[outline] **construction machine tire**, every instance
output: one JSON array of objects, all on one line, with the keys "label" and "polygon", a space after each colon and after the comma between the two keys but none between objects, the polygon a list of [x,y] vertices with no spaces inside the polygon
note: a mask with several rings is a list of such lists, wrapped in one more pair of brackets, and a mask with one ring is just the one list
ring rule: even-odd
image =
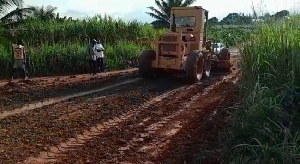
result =
[{"label": "construction machine tire", "polygon": [[223,61],[224,62],[228,62],[228,66],[222,69],[226,72],[230,72],[231,68],[230,60],[231,56],[230,58],[230,53],[228,48],[223,48],[220,53],[219,56],[219,58],[218,59]]},{"label": "construction machine tire", "polygon": [[230,62],[229,60],[229,66],[224,69],[225,72],[231,72],[231,68],[232,64],[231,66]]},{"label": "construction machine tire", "polygon": [[228,48],[223,48],[220,52],[218,57],[220,61],[221,60],[230,60],[230,53]]},{"label": "construction machine tire", "polygon": [[197,51],[193,51],[189,54],[186,65],[186,79],[188,83],[195,83],[201,80],[203,75],[204,59],[203,54],[199,51],[195,50]]},{"label": "construction machine tire", "polygon": [[155,58],[155,54],[156,54],[154,50],[147,50],[143,51],[139,59],[139,64],[138,75],[144,78],[151,78],[153,76],[152,63],[152,62]]},{"label": "construction machine tire", "polygon": [[211,67],[212,63],[211,59],[211,55],[210,53],[207,57],[207,59],[205,61],[204,70],[203,74],[203,78],[206,78],[210,76],[211,69],[212,65]]}]

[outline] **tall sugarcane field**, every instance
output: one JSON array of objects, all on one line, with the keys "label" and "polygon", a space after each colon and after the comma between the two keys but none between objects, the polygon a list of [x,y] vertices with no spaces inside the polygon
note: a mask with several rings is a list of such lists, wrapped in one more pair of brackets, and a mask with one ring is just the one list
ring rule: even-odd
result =
[{"label": "tall sugarcane field", "polygon": [[146,163],[177,163],[196,164],[235,163],[248,164],[256,163],[293,164],[300,163],[300,17],[298,13],[285,10],[272,14],[258,14],[254,7],[251,14],[230,13],[219,21],[204,5],[194,5],[195,1],[155,1],[158,9],[147,7],[155,21],[147,23],[134,19],[130,20],[114,17],[108,14],[98,14],[78,19],[63,17],[54,12],[55,8],[48,7],[46,12],[43,8],[34,7],[20,8],[7,12],[6,8],[26,2],[4,0],[0,5],[0,163],[8,164],[13,163]]}]

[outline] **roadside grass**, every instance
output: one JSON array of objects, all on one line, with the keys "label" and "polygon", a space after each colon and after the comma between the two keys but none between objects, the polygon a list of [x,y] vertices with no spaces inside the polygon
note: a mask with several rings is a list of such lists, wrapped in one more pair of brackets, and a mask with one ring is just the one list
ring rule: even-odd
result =
[{"label": "roadside grass", "polygon": [[300,109],[300,15],[295,15],[288,19],[265,24],[259,26],[259,30],[254,34],[250,38],[244,45],[241,51],[241,68],[243,76],[241,84],[241,92],[243,96],[241,109],[236,114],[229,142],[229,146],[226,157],[229,163],[241,163],[245,164],[262,163],[300,163],[300,114],[299,116]]},{"label": "roadside grass", "polygon": [[208,36],[215,39],[219,42],[225,43],[224,44],[225,46],[226,42],[228,45],[233,47],[238,46],[238,44],[244,41],[245,40],[249,39],[252,30],[255,30],[255,28],[251,29],[246,29],[240,28],[238,27],[229,29],[227,28],[215,28],[215,26],[211,26],[213,27],[209,27],[208,34]]},{"label": "roadside grass", "polygon": [[[88,73],[88,56],[86,51],[86,47],[89,42],[89,40],[94,38],[99,39],[105,44],[106,52],[105,50],[106,63],[109,69],[115,70],[118,69],[124,69],[131,66],[136,66],[138,57],[144,49],[149,48],[147,45],[142,45],[136,41],[141,38],[153,39],[156,32],[158,36],[165,30],[156,30],[148,24],[143,24],[136,21],[126,21],[119,19],[114,19],[109,16],[102,16],[96,15],[96,16],[82,20],[51,21],[31,20],[27,20],[21,25],[20,29],[26,29],[19,33],[25,43],[27,49],[27,53],[30,58],[30,73],[32,76],[39,75],[50,75],[65,74]],[[5,37],[6,41],[0,41],[0,77],[8,76],[11,68],[11,45],[14,39],[13,38]],[[7,31],[0,30],[2,36],[8,36]]]}]

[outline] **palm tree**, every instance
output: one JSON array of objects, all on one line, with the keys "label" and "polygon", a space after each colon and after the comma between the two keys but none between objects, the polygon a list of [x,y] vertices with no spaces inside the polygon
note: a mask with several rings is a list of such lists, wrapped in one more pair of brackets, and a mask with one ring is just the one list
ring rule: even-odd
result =
[{"label": "palm tree", "polygon": [[[3,23],[9,24],[19,22],[26,18],[31,12],[32,12],[33,8],[23,8],[23,0],[0,0],[0,21]],[[15,7],[15,9],[9,12],[7,11],[13,7]]]},{"label": "palm tree", "polygon": [[35,8],[30,7],[26,8],[21,8],[17,7],[17,8],[8,13],[2,17],[1,16],[0,21],[5,23],[12,24],[10,23],[22,22],[22,21],[30,16],[34,9]]},{"label": "palm tree", "polygon": [[[33,8],[23,8],[23,0],[0,0],[0,23],[1,27],[3,27],[7,29],[15,29],[18,24],[22,23],[31,13],[33,10]],[[16,8],[14,10],[8,11],[14,7]],[[10,34],[5,34],[5,35],[10,36]],[[3,33],[1,34],[4,35]]]},{"label": "palm tree", "polygon": [[15,6],[21,7],[24,2],[22,1],[24,0],[0,0],[0,15],[3,16],[3,15],[10,7]]},{"label": "palm tree", "polygon": [[36,9],[34,9],[32,17],[35,18],[45,21],[51,20],[55,19],[57,15],[56,16],[55,10],[57,10],[57,7],[54,7],[50,5],[49,5],[44,8],[44,6],[40,7],[33,7]]},{"label": "palm tree", "polygon": [[170,23],[170,18],[171,8],[174,7],[186,7],[191,5],[197,1],[195,0],[155,0],[155,2],[158,7],[158,9],[156,9],[152,6],[148,7],[146,7],[152,11],[153,12],[146,12],[147,14],[156,19],[156,20],[151,23],[154,27],[159,28],[168,28]]}]

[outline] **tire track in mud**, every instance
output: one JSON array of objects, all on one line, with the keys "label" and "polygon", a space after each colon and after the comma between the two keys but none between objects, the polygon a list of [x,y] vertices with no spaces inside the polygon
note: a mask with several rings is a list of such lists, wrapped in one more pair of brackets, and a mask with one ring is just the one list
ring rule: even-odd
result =
[{"label": "tire track in mud", "polygon": [[[51,148],[53,152],[49,151],[48,153],[42,152],[39,157],[34,158],[30,158],[25,162],[32,163],[40,163],[53,162],[59,159],[59,161],[66,161],[73,160],[78,159],[76,155],[84,153],[89,150],[81,151],[83,146],[83,150],[85,146],[94,143],[95,141],[99,142],[104,139],[105,136],[110,136],[123,135],[124,129],[131,129],[137,125],[142,126],[146,126],[156,122],[160,120],[160,117],[163,117],[163,115],[168,115],[176,112],[178,105],[184,105],[186,100],[195,98],[194,94],[208,86],[212,83],[220,80],[220,78],[216,77],[212,80],[212,79],[205,80],[204,85],[194,85],[177,90],[175,90],[171,93],[162,95],[166,98],[157,97],[153,99],[154,103],[147,107],[142,110],[138,110],[138,112],[130,113],[124,119],[124,116],[120,118],[115,118],[115,120],[107,123],[110,129],[104,129],[105,133],[95,129],[103,130],[104,125],[100,124],[97,126],[92,128],[88,131],[86,131],[84,136],[88,137],[79,136],[77,137],[78,141],[74,142],[76,139],[71,139],[66,143],[62,143]],[[153,118],[151,114],[152,109],[156,107],[161,107],[166,101],[170,101],[172,103],[168,104],[174,107],[172,110],[158,111],[157,112],[158,118]],[[119,151],[126,150],[126,147],[119,147],[118,146],[113,148],[112,153],[114,156],[118,156]],[[117,139],[116,143],[117,142],[121,143],[127,141],[131,141],[132,137],[130,138],[125,138],[123,142],[122,139]],[[86,140],[83,145],[80,144],[85,137]],[[68,150],[67,145],[72,145],[73,144]],[[109,142],[114,142],[111,137],[108,138],[112,140]],[[136,132],[134,130],[128,133]],[[58,151],[57,147],[61,147]],[[102,159],[104,160],[108,158],[107,157]],[[107,161],[100,161],[103,162],[109,162]],[[103,150],[104,153],[107,150]],[[157,111],[152,111],[155,113]],[[87,136],[89,134],[92,136]],[[102,144],[99,143],[95,145]],[[57,149],[55,152],[55,147]]]},{"label": "tire track in mud", "polygon": [[239,96],[238,85],[241,78],[240,70],[238,67],[239,58],[237,53],[232,56],[231,62],[233,65],[231,74],[223,79],[224,81],[217,86],[204,97],[200,97],[193,102],[180,116],[176,117],[154,134],[158,137],[158,142],[154,141],[157,145],[165,144],[165,146],[158,147],[148,151],[148,158],[133,158],[133,160],[126,158],[122,161],[135,161],[136,163],[144,161],[148,163],[192,163],[190,164],[203,163],[211,164],[216,163],[222,163],[222,149],[224,145],[224,140],[226,140],[222,132],[229,120],[228,119],[229,113],[236,109],[231,108],[239,101],[238,94]]},{"label": "tire track in mud", "polygon": [[[166,148],[168,144],[172,143],[172,138],[184,128],[188,123],[191,118],[196,116],[200,112],[209,109],[213,109],[217,105],[223,103],[224,97],[228,93],[225,91],[224,93],[223,89],[231,83],[229,82],[236,83],[239,77],[235,76],[230,76],[215,84],[206,89],[202,94],[200,93],[196,95],[189,101],[185,103],[184,108],[179,110],[176,114],[163,118],[163,122],[158,122],[157,125],[158,128],[154,131],[149,127],[144,130],[157,137],[147,144],[142,144],[144,145],[138,147],[138,152],[142,152],[148,155],[150,161],[141,160],[137,158],[138,160],[133,162],[141,163],[142,162],[149,162],[159,157]],[[209,110],[207,114],[209,115]],[[192,130],[191,128],[187,130]],[[158,162],[160,161],[155,161]]]},{"label": "tire track in mud", "polygon": [[61,102],[66,101],[73,98],[80,97],[98,92],[99,92],[117,87],[123,85],[140,81],[142,79],[138,78],[136,79],[128,80],[123,82],[112,85],[106,86],[102,88],[98,89],[91,90],[89,91],[81,92],[65,96],[58,98],[53,98],[49,99],[39,102],[31,104],[28,104],[20,108],[17,108],[7,112],[0,113],[0,120],[5,118],[8,117],[25,112],[32,110],[38,109],[43,107],[47,106]]},{"label": "tire track in mud", "polygon": [[138,107],[151,98],[178,87],[183,86],[183,84],[169,79],[155,80],[156,84],[151,81],[143,80],[136,83],[132,83],[120,86],[106,91],[100,92],[94,95],[87,95],[83,97],[73,98],[63,102],[47,106],[8,117],[4,118],[0,120],[0,143],[0,161],[7,163],[14,163],[22,161],[29,156],[36,155],[41,151],[47,150],[47,148],[65,141],[69,138],[75,137],[75,134],[80,134],[84,132],[84,130],[94,126],[100,123],[121,115]]},{"label": "tire track in mud", "polygon": [[[223,88],[224,84],[228,84],[228,81],[232,81],[236,82],[238,78],[235,76],[230,75],[224,77],[222,81],[219,81],[204,89],[204,91],[195,95],[185,102],[181,104],[176,112],[172,114],[165,117],[161,118],[161,121],[156,122],[148,126],[143,126],[144,130],[143,133],[140,133],[141,138],[132,138],[128,143],[123,150],[125,150],[125,155],[113,161],[119,163],[153,163],[152,161],[156,159],[172,141],[172,137],[181,131],[186,125],[189,119],[194,116],[197,112],[205,109],[214,107],[214,105],[221,101],[224,95]],[[202,104],[199,106],[195,106],[195,104]],[[147,141],[143,138],[148,137]],[[160,161],[156,161],[156,163],[160,163]]]},{"label": "tire track in mud", "polygon": [[[34,157],[30,157],[23,162],[26,163],[39,163],[39,162],[43,163],[54,162],[58,159],[55,158],[62,156],[59,154],[62,154],[75,148],[75,147],[82,146],[89,141],[95,137],[100,135],[112,128],[119,126],[122,123],[137,115],[143,111],[149,108],[149,107],[157,102],[159,102],[176,92],[181,91],[187,88],[186,86],[185,86],[178,89],[173,90],[162,95],[158,96],[147,102],[143,104],[138,108],[132,111],[130,111],[122,115],[111,119],[106,122],[98,124],[97,125],[92,127],[88,130],[84,131],[84,133],[80,135],[78,135],[74,138],[70,138],[65,142],[59,144],[50,148],[51,152],[40,152],[39,156],[35,158]],[[143,121],[147,121],[147,118],[146,120]]]},{"label": "tire track in mud", "polygon": [[[146,136],[155,135],[159,135],[156,133],[162,133],[162,130],[166,130],[165,135],[160,135],[160,140],[167,141],[166,137],[171,136],[177,133],[182,127],[182,122],[178,121],[172,121],[176,118],[177,118],[185,113],[190,112],[191,108],[189,108],[200,96],[204,96],[216,88],[216,86],[220,85],[223,82],[218,82],[207,88],[205,88],[203,92],[199,93],[192,97],[191,97],[189,101],[180,104],[179,106],[180,106],[184,107],[173,114],[166,117],[162,118],[162,120],[154,123],[145,128],[144,131],[147,132],[140,135]],[[160,147],[163,147],[168,144],[168,142],[156,141],[154,142],[147,144],[149,145],[140,146],[140,148],[138,148],[137,152],[141,152],[146,153],[152,149],[156,149]],[[126,147],[133,147],[134,145],[138,145],[138,142],[142,140],[141,138],[139,139],[133,138]],[[214,102],[216,98],[218,100],[219,97],[211,99]],[[212,103],[208,104],[204,104],[207,105],[211,105]],[[149,154],[154,155],[153,153],[147,153]],[[167,128],[164,126],[168,126]]]},{"label": "tire track in mud", "polygon": [[[240,79],[236,78],[226,82],[217,87],[215,91],[211,95],[212,99],[208,99],[208,101],[197,101],[190,107],[191,112],[182,115],[173,121],[179,120],[179,121],[185,122],[179,131],[171,137],[169,137],[169,144],[162,148],[154,149],[148,153],[153,155],[148,159],[154,163],[192,163],[190,164],[203,163],[211,164],[218,163],[223,163],[224,148],[224,144],[226,141],[226,136],[224,136],[224,131],[228,124],[230,113],[237,109],[231,108],[239,101],[238,96],[238,83],[234,83]],[[175,127],[167,126],[158,133],[158,136],[166,136],[165,132]],[[196,109],[198,110],[191,110]]]}]

